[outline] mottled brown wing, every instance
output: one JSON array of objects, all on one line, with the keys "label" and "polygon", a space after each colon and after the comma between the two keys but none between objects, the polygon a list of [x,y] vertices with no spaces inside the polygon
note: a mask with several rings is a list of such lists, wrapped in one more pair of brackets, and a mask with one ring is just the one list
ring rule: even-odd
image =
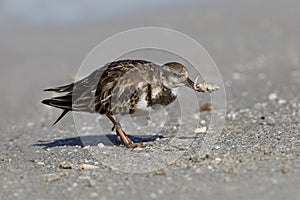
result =
[{"label": "mottled brown wing", "polygon": [[[68,94],[61,96],[43,100],[42,103],[50,106],[59,108],[64,110],[60,117],[56,120],[55,124],[66,114],[70,111],[74,111],[95,112],[95,107],[97,112],[104,113],[109,113],[111,105],[110,101],[111,93],[115,87],[118,82],[118,79],[131,69],[142,65],[151,62],[139,60],[121,60],[115,62],[109,63],[95,71],[88,76],[74,83],[62,86],[46,89],[43,91],[52,91],[60,93],[68,92]],[[135,96],[139,96],[139,91],[135,91]],[[131,91],[133,89],[126,88]]]},{"label": "mottled brown wing", "polygon": [[111,109],[111,114],[122,114],[120,115],[133,114],[136,110],[136,106],[146,85],[142,78],[143,77],[137,76],[127,77],[126,74],[125,76],[121,78],[118,82],[116,86],[112,91],[112,95],[110,99]]},{"label": "mottled brown wing", "polygon": [[143,89],[145,87],[145,83],[142,71],[144,70],[139,63],[131,63],[133,62],[126,63],[122,63],[108,68],[103,74],[101,78],[97,87],[95,98],[95,105],[96,111],[102,114],[132,114],[135,110],[135,102],[137,102]]}]

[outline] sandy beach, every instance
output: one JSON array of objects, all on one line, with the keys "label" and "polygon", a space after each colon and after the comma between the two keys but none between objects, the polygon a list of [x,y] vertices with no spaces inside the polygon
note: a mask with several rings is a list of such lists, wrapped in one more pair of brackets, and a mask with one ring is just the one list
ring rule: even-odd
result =
[{"label": "sandy beach", "polygon": [[[139,10],[138,6],[121,14],[101,16],[97,16],[95,9],[91,11],[91,16],[83,19],[59,17],[56,19],[44,17],[37,21],[12,15],[0,20],[0,89],[1,93],[0,116],[0,199],[248,199],[299,199],[300,169],[300,54],[300,29],[299,25],[300,13],[300,3],[296,1],[268,1],[207,1],[157,5],[153,5]],[[43,91],[43,89],[68,83],[73,81],[80,66],[84,59],[95,46],[112,35],[129,29],[150,26],[164,27],[179,31],[193,38],[205,48],[216,64],[223,78],[226,94],[226,112],[224,126],[208,153],[204,155],[198,152],[203,146],[205,134],[197,134],[191,142],[189,137],[178,137],[182,143],[188,142],[188,146],[182,145],[175,148],[168,146],[173,131],[154,136],[148,132],[139,131],[138,137],[132,131],[132,137],[147,143],[148,148],[132,150],[112,143],[106,144],[106,139],[114,141],[114,133],[100,134],[92,126],[81,127],[81,131],[87,134],[80,138],[72,115],[67,115],[57,126],[51,126],[61,111],[41,105],[41,100],[52,95]],[[159,160],[163,154],[170,163],[162,168],[158,167],[144,173],[131,173],[130,169],[135,167],[132,163],[147,163],[150,158]],[[181,136],[194,135],[194,128],[187,123],[178,133]],[[200,116],[200,126],[206,126],[211,116],[210,112],[203,112]],[[201,105],[208,101],[210,97],[197,95]],[[101,118],[106,129],[110,129],[111,125]],[[119,171],[120,166],[126,168],[127,172]],[[99,160],[95,155],[96,150],[101,156]],[[196,107],[194,115],[199,114]]]}]

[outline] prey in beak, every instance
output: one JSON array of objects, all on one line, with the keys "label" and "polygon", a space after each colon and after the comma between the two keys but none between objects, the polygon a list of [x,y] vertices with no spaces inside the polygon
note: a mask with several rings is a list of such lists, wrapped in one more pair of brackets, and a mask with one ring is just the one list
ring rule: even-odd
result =
[{"label": "prey in beak", "polygon": [[187,87],[191,88],[196,91],[204,93],[211,93],[219,89],[219,86],[215,85],[206,84],[206,83],[204,80],[202,83],[198,83],[199,76],[197,76],[195,80],[196,81],[193,81],[189,78],[186,79],[184,83]]}]

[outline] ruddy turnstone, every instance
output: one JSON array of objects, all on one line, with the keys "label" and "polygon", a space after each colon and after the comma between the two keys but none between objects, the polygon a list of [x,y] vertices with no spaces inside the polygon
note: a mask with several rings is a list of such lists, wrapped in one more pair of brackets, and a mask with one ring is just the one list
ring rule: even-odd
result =
[{"label": "ruddy turnstone", "polygon": [[161,65],[156,64],[152,62],[141,60],[121,60],[109,63],[95,71],[85,78],[74,83],[58,87],[46,89],[43,91],[53,91],[59,93],[68,93],[65,95],[43,100],[42,103],[57,108],[63,109],[62,113],[54,123],[55,124],[66,114],[71,111],[96,112],[107,116],[113,124],[119,140],[122,140],[125,146],[131,148],[145,146],[141,143],[134,143],[127,137],[120,124],[115,120],[114,115],[136,115],[145,113],[151,109],[158,109],[162,106],[166,106],[174,101],[177,96],[176,92],[179,86],[186,86],[198,92],[210,93],[218,89],[218,86],[207,85],[203,81],[200,85],[197,81],[198,77],[193,82],[188,76],[188,72],[185,66],[176,62],[172,62]]}]

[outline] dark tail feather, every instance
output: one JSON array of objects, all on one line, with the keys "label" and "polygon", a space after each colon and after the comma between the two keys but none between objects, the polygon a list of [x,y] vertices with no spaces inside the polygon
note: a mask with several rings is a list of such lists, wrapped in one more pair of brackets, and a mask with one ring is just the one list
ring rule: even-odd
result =
[{"label": "dark tail feather", "polygon": [[54,121],[53,126],[65,116],[69,111],[70,110],[65,109],[55,122]]},{"label": "dark tail feather", "polygon": [[50,106],[62,109],[71,110],[72,110],[72,94],[66,94],[68,95],[58,97],[54,97],[50,99],[46,99],[42,101],[42,103],[47,105]]},{"label": "dark tail feather", "polygon": [[71,95],[65,95],[67,96],[55,97],[51,99],[46,99],[42,101],[42,103],[53,107],[59,108],[64,110],[62,114],[59,117],[54,123],[53,125],[54,125],[70,111],[72,110],[72,99]]},{"label": "dark tail feather", "polygon": [[44,91],[52,91],[60,93],[67,92],[71,92],[73,90],[74,84],[75,83],[73,83],[63,86],[52,88],[44,89]]}]

